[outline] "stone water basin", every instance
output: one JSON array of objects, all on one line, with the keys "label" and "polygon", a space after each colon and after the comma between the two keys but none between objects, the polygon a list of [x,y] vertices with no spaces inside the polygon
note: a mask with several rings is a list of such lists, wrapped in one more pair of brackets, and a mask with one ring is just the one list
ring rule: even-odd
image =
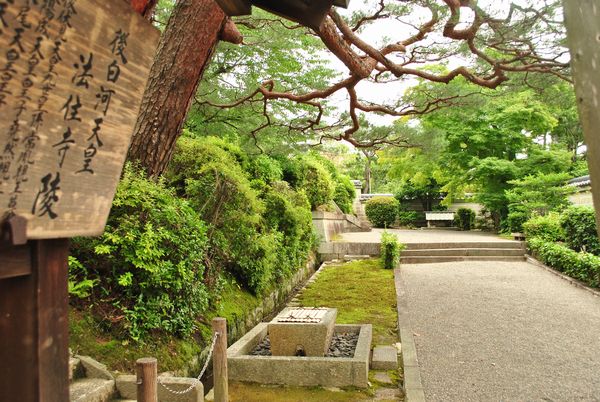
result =
[{"label": "stone water basin", "polygon": [[290,356],[259,356],[251,355],[252,351],[268,336],[269,323],[260,323],[234,344],[228,348],[227,354],[229,379],[233,381],[252,382],[262,384],[269,384],[301,386],[346,387],[368,388],[368,379],[369,361],[372,338],[372,328],[371,324],[351,325],[338,324],[334,326],[334,334],[353,333],[358,334],[358,339],[353,357]]}]

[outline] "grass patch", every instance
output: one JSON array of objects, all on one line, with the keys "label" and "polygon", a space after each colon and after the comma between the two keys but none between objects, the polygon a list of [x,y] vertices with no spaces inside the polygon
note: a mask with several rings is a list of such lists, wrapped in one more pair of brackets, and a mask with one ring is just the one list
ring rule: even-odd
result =
[{"label": "grass patch", "polygon": [[372,396],[368,391],[350,390],[331,390],[318,387],[293,387],[271,386],[234,382],[229,382],[229,394],[231,402],[263,402],[267,401],[288,402],[351,402],[372,401]]},{"label": "grass patch", "polygon": [[337,323],[344,324],[363,324],[367,323],[373,325],[373,344],[393,344],[398,341],[397,326],[396,296],[395,292],[393,271],[384,269],[378,259],[369,259],[327,266],[325,270],[321,272],[315,281],[305,289],[299,299],[302,306],[309,307],[329,307],[338,309]]}]

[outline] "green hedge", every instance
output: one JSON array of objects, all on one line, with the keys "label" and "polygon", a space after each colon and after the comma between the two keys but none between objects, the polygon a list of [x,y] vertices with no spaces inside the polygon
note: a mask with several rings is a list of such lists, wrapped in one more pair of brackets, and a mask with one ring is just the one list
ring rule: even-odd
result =
[{"label": "green hedge", "polygon": [[528,245],[534,256],[538,258],[545,264],[553,268],[585,283],[593,287],[598,287],[600,284],[600,258],[589,253],[577,252],[561,244],[544,240],[540,238],[532,238],[528,240]]},{"label": "green hedge", "polygon": [[535,216],[533,217],[523,224],[523,230],[526,237],[531,238],[537,237],[549,241],[561,241],[565,240],[565,234],[564,230],[561,226],[561,221],[560,214],[552,212],[544,216]]},{"label": "green hedge", "polygon": [[561,217],[561,224],[565,232],[566,237],[565,240],[572,249],[579,251],[585,251],[596,255],[600,255],[600,242],[598,238],[598,234],[596,229],[595,212],[593,208],[589,207],[570,207],[564,211]]},{"label": "green hedge", "polygon": [[381,238],[381,246],[380,250],[382,263],[385,269],[395,269],[398,265],[401,251],[405,248],[405,245],[398,242],[397,236],[386,231],[383,231]]},{"label": "green hedge", "polygon": [[372,197],[365,205],[365,213],[370,222],[376,227],[384,228],[390,226],[395,222],[399,206],[399,202],[393,197]]},{"label": "green hedge", "polygon": [[467,231],[473,229],[475,223],[475,219],[476,213],[472,209],[466,208],[459,208],[456,213],[456,223],[460,230]]}]

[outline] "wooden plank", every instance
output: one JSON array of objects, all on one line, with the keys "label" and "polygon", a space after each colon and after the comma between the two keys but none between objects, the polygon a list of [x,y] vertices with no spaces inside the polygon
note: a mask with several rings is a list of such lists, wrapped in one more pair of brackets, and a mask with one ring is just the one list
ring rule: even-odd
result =
[{"label": "wooden plank", "polygon": [[0,280],[10,278],[32,274],[30,250],[28,246],[20,246],[9,249],[0,249]]},{"label": "wooden plank", "polygon": [[[0,363],[0,399],[8,401],[33,402],[63,402],[69,400],[68,389],[68,307],[67,274],[68,241],[63,239],[29,242],[27,247],[32,256],[32,275],[0,280]],[[12,252],[8,248],[5,252]]]},{"label": "wooden plank", "polygon": [[588,154],[587,159],[590,172],[592,191],[599,233],[600,236],[600,86],[600,54],[598,50],[600,43],[600,3],[596,0],[564,0],[565,18],[572,63],[579,113],[584,132],[584,136]]},{"label": "wooden plank", "polygon": [[29,0],[13,0],[0,9],[0,16],[6,24],[0,23],[0,70],[9,71],[0,76],[0,218],[11,212],[27,218],[27,239],[63,238],[81,235],[96,235],[102,233],[126,155],[160,32],[132,10],[128,2],[120,0],[67,0],[59,2],[33,2]]}]

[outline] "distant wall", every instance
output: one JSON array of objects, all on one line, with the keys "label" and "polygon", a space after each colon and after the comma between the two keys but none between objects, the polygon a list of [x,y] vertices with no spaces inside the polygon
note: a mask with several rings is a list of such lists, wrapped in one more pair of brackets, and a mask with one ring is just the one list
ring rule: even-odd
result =
[{"label": "distant wall", "polygon": [[587,188],[579,189],[576,193],[572,194],[568,197],[569,201],[574,205],[579,206],[588,206],[593,207],[593,199],[590,187]]},{"label": "distant wall", "polygon": [[361,224],[361,222],[355,215],[327,212],[313,211],[313,226],[320,239],[320,242],[331,242],[337,234],[352,232],[367,231],[370,229]]}]

